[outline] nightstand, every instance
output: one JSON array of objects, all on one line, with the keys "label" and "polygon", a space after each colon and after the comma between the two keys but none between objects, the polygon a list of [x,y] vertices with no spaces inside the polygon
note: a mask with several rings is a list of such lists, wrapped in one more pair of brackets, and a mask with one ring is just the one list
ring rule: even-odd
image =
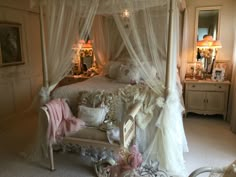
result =
[{"label": "nightstand", "polygon": [[185,80],[185,106],[186,110],[185,115],[187,118],[187,114],[190,112],[207,115],[218,114],[224,115],[223,116],[224,120],[226,120],[227,111],[228,107],[228,98],[230,82],[228,81],[219,82],[208,80]]}]

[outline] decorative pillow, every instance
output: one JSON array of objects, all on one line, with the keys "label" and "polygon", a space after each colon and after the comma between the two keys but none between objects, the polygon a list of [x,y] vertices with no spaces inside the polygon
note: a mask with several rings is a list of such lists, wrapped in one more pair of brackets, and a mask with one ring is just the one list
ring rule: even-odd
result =
[{"label": "decorative pillow", "polygon": [[131,65],[121,65],[119,71],[119,76],[118,74],[117,79],[119,82],[126,83],[139,83],[140,77],[139,72],[137,68]]},{"label": "decorative pillow", "polygon": [[103,122],[108,111],[108,108],[106,106],[97,108],[92,108],[81,105],[79,105],[78,110],[78,118],[79,118],[84,121],[87,126],[97,127],[98,126],[103,123]]},{"label": "decorative pillow", "polygon": [[113,143],[117,142],[118,144],[120,141],[120,131],[119,127],[115,127],[109,130],[107,130],[107,136],[109,143],[113,144]]},{"label": "decorative pillow", "polygon": [[109,78],[114,79],[118,78],[117,77],[117,74],[119,71],[120,66],[122,63],[123,62],[115,61],[111,61],[108,65],[109,70],[108,68],[108,74]]}]

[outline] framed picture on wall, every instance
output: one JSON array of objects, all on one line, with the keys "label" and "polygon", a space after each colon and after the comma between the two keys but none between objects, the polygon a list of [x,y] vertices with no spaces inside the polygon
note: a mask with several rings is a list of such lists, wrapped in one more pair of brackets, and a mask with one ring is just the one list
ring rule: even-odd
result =
[{"label": "framed picture on wall", "polygon": [[22,27],[20,24],[14,23],[4,23],[0,22],[0,65],[3,66],[15,65],[24,63],[23,57],[22,42]]}]

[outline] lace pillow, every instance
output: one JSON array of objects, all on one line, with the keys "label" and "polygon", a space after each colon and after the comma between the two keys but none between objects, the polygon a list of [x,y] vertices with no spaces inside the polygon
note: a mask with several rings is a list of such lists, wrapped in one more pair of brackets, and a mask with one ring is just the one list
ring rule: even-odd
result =
[{"label": "lace pillow", "polygon": [[139,83],[140,79],[140,77],[139,72],[137,68],[131,65],[122,65],[120,66],[119,75],[118,74],[117,79],[119,82],[126,83]]},{"label": "lace pillow", "polygon": [[89,126],[96,127],[103,123],[103,122],[108,111],[108,108],[106,106],[97,108],[92,108],[81,105],[78,108],[78,118],[79,118],[84,121],[87,126]]},{"label": "lace pillow", "polygon": [[108,74],[109,78],[114,79],[118,78],[117,77],[117,74],[119,71],[120,66],[122,63],[123,62],[115,61],[111,61],[108,65]]}]

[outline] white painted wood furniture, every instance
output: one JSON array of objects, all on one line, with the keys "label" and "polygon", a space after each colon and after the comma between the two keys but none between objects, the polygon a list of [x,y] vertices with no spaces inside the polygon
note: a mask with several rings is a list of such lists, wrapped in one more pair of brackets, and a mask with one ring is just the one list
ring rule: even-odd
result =
[{"label": "white painted wood furniture", "polygon": [[190,112],[207,115],[208,114],[210,115],[215,114],[219,114],[223,115],[224,120],[226,119],[228,103],[228,98],[229,88],[230,82],[228,81],[219,82],[208,80],[185,80],[185,110],[186,108],[185,117]]},{"label": "white painted wood furniture", "polygon": [[[122,120],[120,124],[120,143],[117,143],[111,144],[106,137],[106,132],[102,131],[95,127],[93,128],[87,128],[80,130],[74,134],[62,138],[62,143],[65,144],[70,144],[79,145],[83,147],[88,147],[90,146],[102,149],[104,148],[111,149],[115,152],[117,152],[122,148],[128,148],[131,144],[134,139],[136,134],[136,130],[135,117],[136,115],[139,111],[142,105],[142,103],[141,102],[137,102],[127,111],[126,115]],[[50,116],[46,106],[42,106],[40,110],[40,117],[42,122],[44,123],[45,127],[47,127],[49,122],[50,122]],[[50,169],[51,171],[55,170],[53,154],[53,149],[52,144],[48,144],[48,153],[50,161]]]}]

